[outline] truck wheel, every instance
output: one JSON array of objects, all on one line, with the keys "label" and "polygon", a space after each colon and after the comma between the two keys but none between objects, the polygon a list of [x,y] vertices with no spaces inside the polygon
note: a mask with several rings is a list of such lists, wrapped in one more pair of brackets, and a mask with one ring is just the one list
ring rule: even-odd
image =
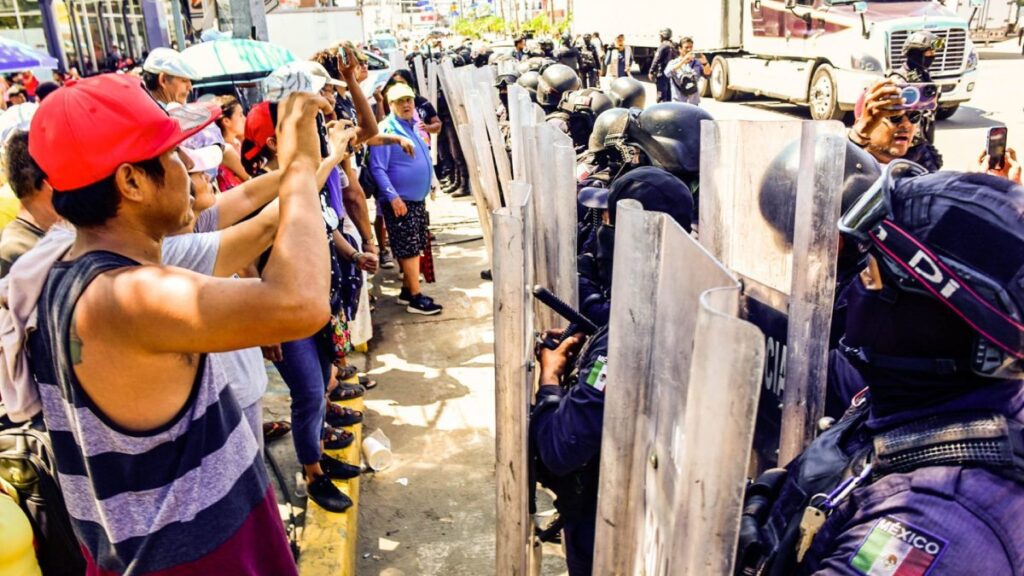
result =
[{"label": "truck wheel", "polygon": [[946,120],[950,118],[957,112],[959,108],[959,104],[949,107],[941,107],[936,110],[936,116],[937,120]]},{"label": "truck wheel", "polygon": [[814,120],[840,120],[846,113],[840,109],[837,99],[837,89],[831,66],[823,64],[814,72],[809,91],[809,106],[811,115]]},{"label": "truck wheel", "polygon": [[708,83],[710,86],[710,91],[715,100],[722,102],[731,101],[735,96],[736,92],[728,88],[728,65],[725,58],[719,56],[714,58],[712,65],[712,69]]}]

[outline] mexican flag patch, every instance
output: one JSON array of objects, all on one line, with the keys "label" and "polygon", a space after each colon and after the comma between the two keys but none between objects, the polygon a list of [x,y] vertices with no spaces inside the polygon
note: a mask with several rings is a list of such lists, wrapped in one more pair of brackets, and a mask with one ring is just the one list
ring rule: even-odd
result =
[{"label": "mexican flag patch", "polygon": [[606,383],[607,373],[607,357],[599,355],[587,377],[586,383],[599,391],[603,392]]},{"label": "mexican flag patch", "polygon": [[850,560],[850,565],[860,573],[869,576],[926,576],[947,545],[946,541],[895,518],[888,516],[879,520]]}]

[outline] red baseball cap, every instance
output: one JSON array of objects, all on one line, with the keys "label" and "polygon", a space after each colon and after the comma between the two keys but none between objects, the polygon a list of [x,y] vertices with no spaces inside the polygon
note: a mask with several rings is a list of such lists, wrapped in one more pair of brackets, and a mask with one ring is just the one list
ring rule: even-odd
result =
[{"label": "red baseball cap", "polygon": [[30,154],[46,175],[49,183],[56,192],[72,191],[100,181],[112,175],[121,164],[140,162],[160,156],[214,121],[220,114],[220,108],[214,103],[187,105],[168,112],[157,103],[137,78],[122,74],[103,74],[71,83],[53,92],[39,107],[31,125]]},{"label": "red baseball cap", "polygon": [[252,160],[265,147],[268,140],[275,135],[276,128],[270,112],[270,101],[265,101],[258,104],[251,109],[247,115],[244,134],[244,139],[252,143],[253,147],[246,151],[244,155],[246,160]]}]

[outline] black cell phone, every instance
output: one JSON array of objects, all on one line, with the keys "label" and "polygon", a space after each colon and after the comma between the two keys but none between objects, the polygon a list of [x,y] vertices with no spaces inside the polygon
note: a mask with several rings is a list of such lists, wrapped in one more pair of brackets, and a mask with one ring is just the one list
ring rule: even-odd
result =
[{"label": "black cell phone", "polygon": [[1004,163],[1007,139],[1007,127],[1003,126],[999,127],[993,127],[988,130],[987,139],[987,154],[989,158],[989,167],[993,169],[1002,168]]},{"label": "black cell phone", "polygon": [[318,112],[316,120],[320,146],[321,156],[323,158],[327,158],[330,154],[330,149],[328,141],[328,136],[326,122],[323,112]]},{"label": "black cell phone", "polygon": [[349,65],[349,61],[346,46],[343,45],[338,47],[338,56],[343,66],[347,68]]}]

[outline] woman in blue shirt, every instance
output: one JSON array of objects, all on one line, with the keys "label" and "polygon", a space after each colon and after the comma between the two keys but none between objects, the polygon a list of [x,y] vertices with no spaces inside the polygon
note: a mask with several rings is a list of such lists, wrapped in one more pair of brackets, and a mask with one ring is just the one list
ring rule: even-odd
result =
[{"label": "woman in blue shirt", "polygon": [[404,276],[399,302],[407,305],[407,312],[426,315],[439,314],[443,308],[420,291],[420,256],[426,245],[427,232],[427,217],[425,201],[431,189],[433,173],[429,145],[415,129],[415,92],[406,84],[396,83],[386,93],[391,112],[379,125],[381,133],[403,136],[415,144],[415,154],[409,156],[397,145],[371,146],[369,167],[379,189],[381,208],[390,239],[392,252],[398,260]]}]

